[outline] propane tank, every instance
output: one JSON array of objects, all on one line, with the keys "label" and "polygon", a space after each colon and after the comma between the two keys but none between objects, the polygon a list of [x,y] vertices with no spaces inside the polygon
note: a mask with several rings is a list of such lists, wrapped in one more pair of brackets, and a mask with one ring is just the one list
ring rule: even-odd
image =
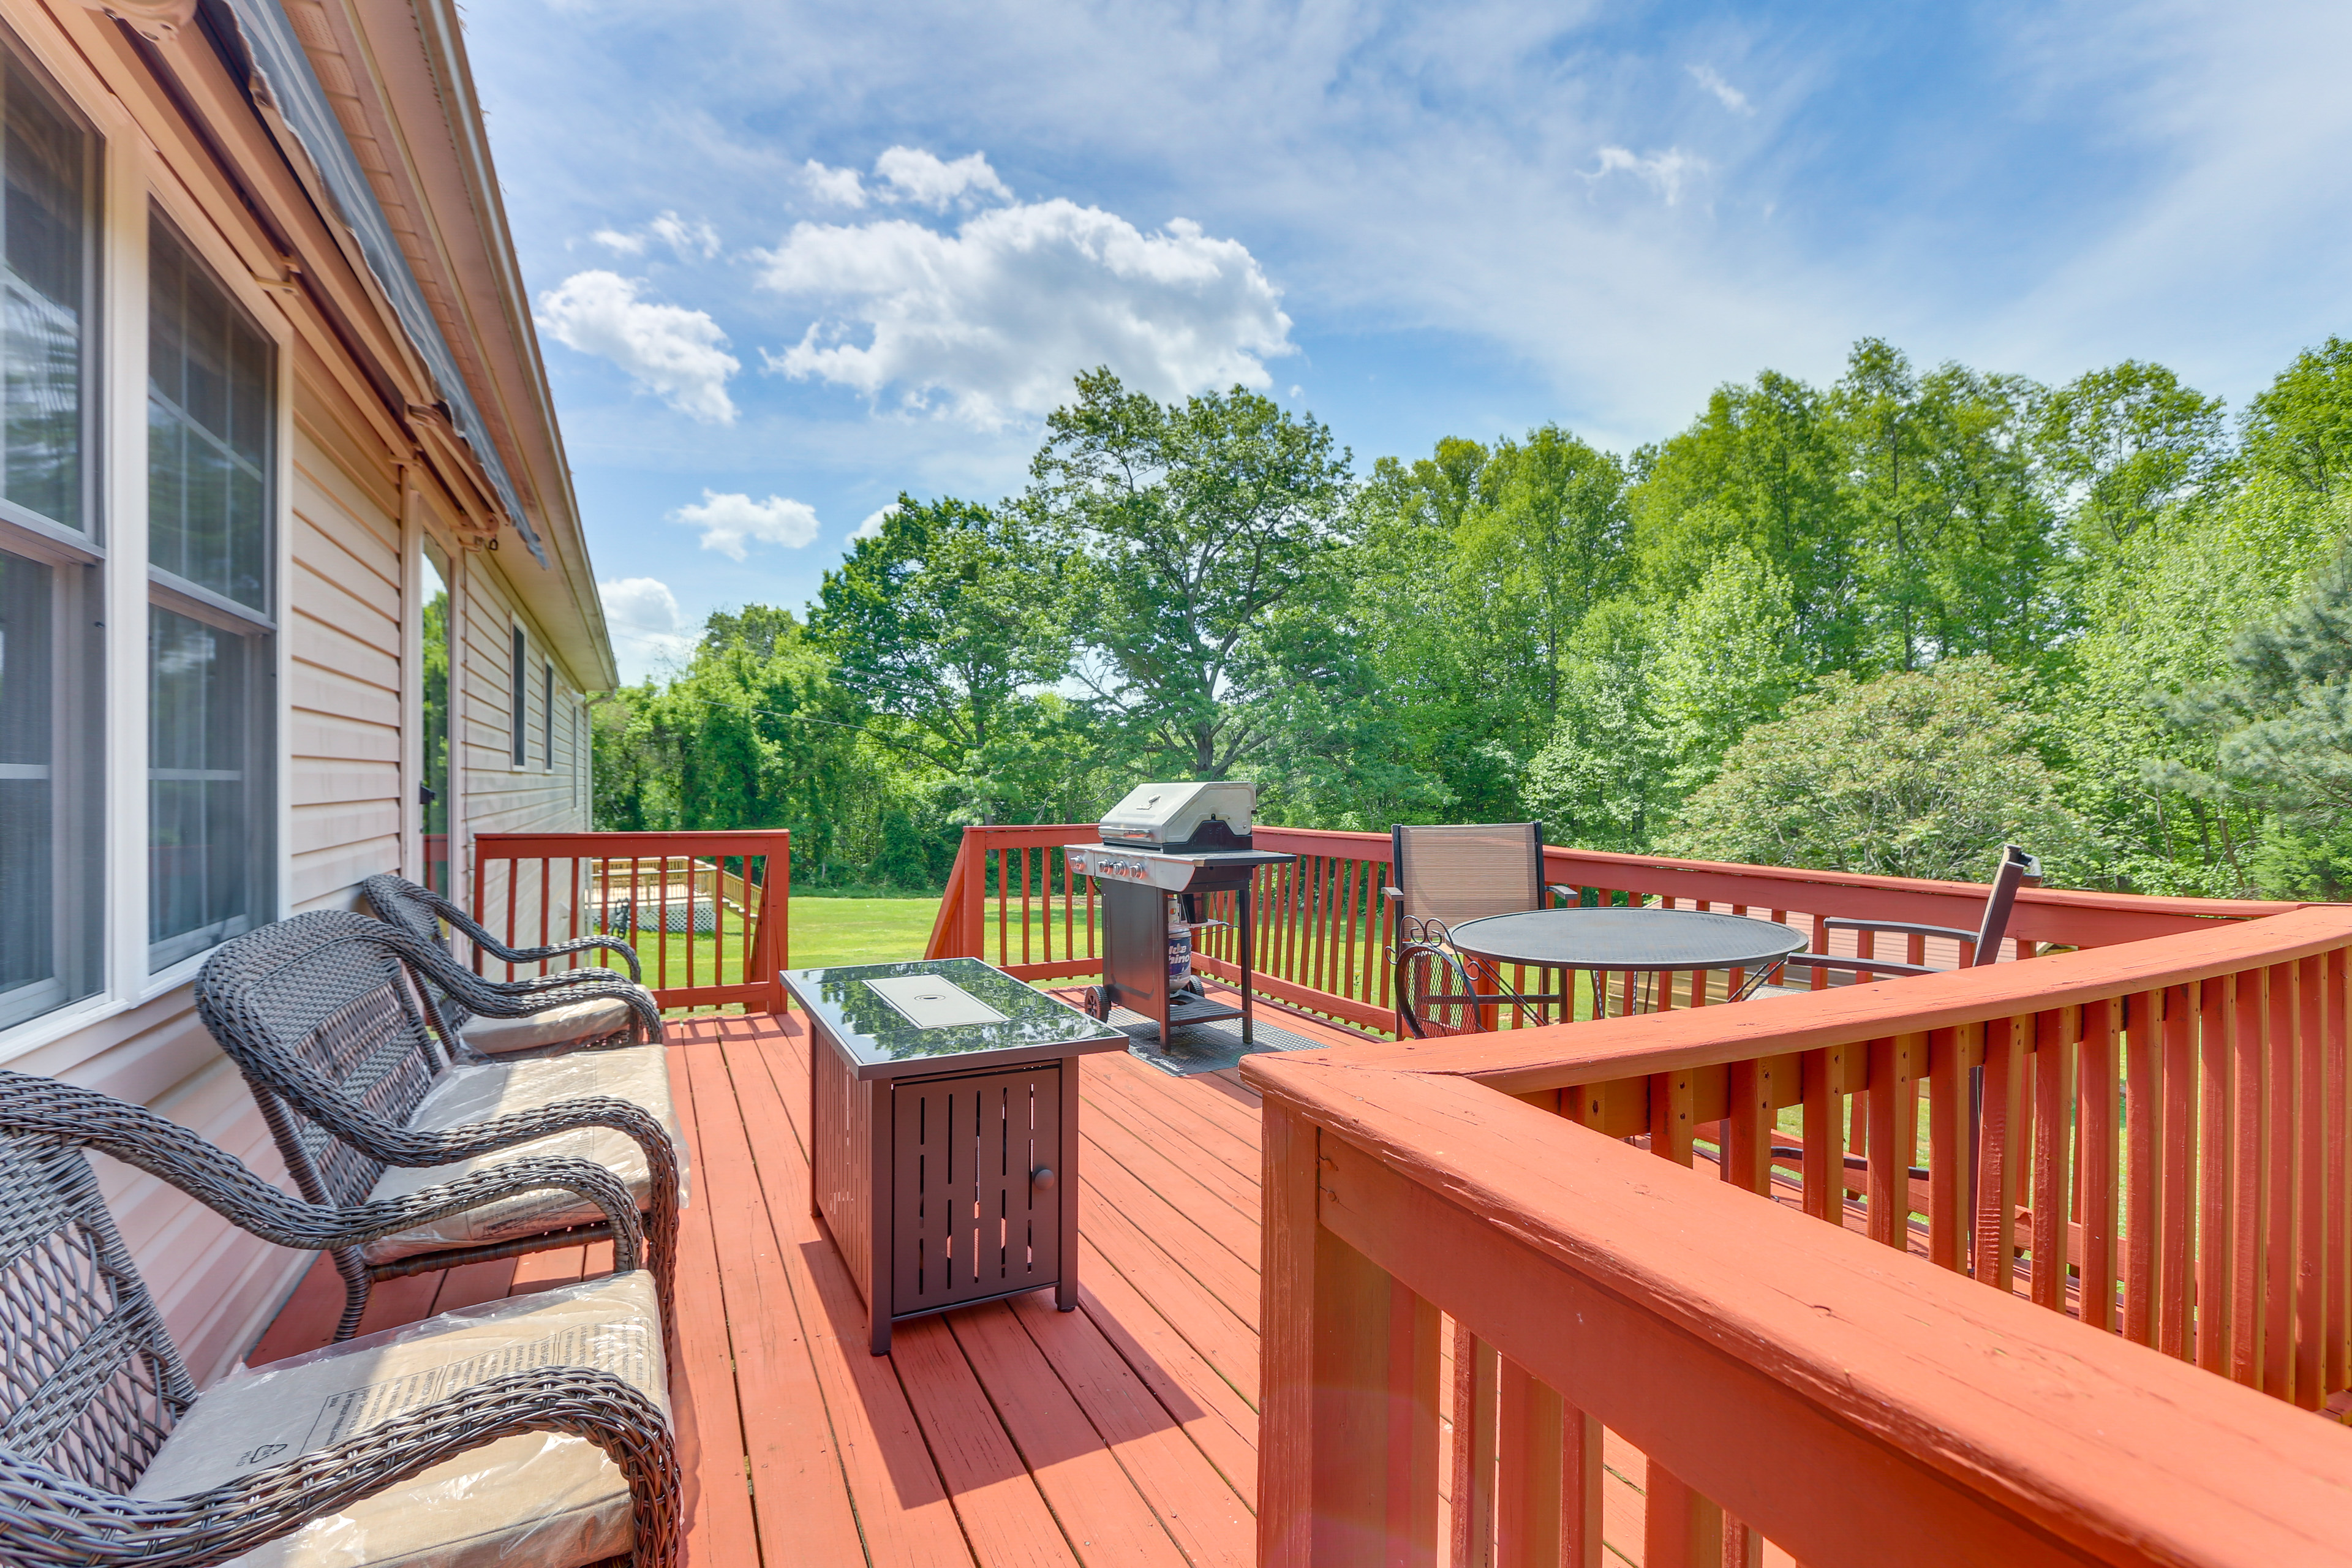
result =
[{"label": "propane tank", "polygon": [[1190,980],[1192,972],[1192,933],[1185,914],[1182,897],[1172,895],[1169,897],[1168,947],[1169,989],[1171,994],[1184,989]]}]

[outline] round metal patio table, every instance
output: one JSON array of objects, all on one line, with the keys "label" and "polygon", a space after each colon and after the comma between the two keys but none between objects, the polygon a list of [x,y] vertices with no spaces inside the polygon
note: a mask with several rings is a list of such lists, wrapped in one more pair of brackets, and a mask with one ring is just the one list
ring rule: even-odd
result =
[{"label": "round metal patio table", "polygon": [[1720,970],[1746,972],[1745,984],[1729,1000],[1745,999],[1780,962],[1806,947],[1808,938],[1791,927],[1769,921],[1710,911],[1643,908],[1538,910],[1481,918],[1450,928],[1451,942],[1458,952],[1498,964],[1596,973],[1592,994],[1596,1016],[1607,1016],[1607,987],[1596,976],[1610,973],[1664,973]]}]

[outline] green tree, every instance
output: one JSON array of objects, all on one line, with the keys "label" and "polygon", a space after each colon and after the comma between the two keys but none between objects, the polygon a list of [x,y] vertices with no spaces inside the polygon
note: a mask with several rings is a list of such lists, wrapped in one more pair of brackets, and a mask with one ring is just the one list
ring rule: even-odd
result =
[{"label": "green tree", "polygon": [[2241,440],[2246,460],[2257,470],[2274,475],[2315,496],[2333,497],[2343,488],[2347,470],[2352,470],[2352,342],[2331,335],[2321,347],[2303,352],[2249,407]]},{"label": "green tree", "polygon": [[1654,707],[1657,650],[1654,618],[1640,602],[1622,597],[1596,607],[1570,637],[1563,658],[1563,693],[1559,722],[1549,742],[1529,761],[1520,790],[1525,803],[1556,841],[1612,850],[1638,851],[1648,848],[1672,798],[1673,738]]},{"label": "green tree", "polygon": [[1980,880],[1990,875],[2003,842],[2018,842],[2063,868],[2078,846],[2080,828],[2057,797],[2056,784],[2039,752],[2039,721],[2021,700],[2016,679],[1984,658],[1966,658],[1863,681],[1832,673],[1814,693],[1794,700],[1786,717],[1750,731],[1727,752],[1718,777],[1690,797],[1666,841],[1672,852],[1695,858],[1936,879]]},{"label": "green tree", "polygon": [[2030,658],[2053,639],[2056,603],[2047,575],[2054,555],[2052,514],[2035,482],[2025,417],[2038,389],[2022,377],[1982,374],[1952,363],[1918,377],[1902,353],[1879,340],[1865,339],[1855,347],[1832,398],[1844,437],[1852,492],[1864,538],[1873,662],[1907,670],[1954,654],[1991,653],[2014,662]]},{"label": "green tree", "polygon": [[870,712],[897,722],[896,734],[940,771],[971,781],[982,820],[993,820],[1007,802],[992,781],[1027,749],[1024,730],[1037,720],[1034,689],[1051,686],[1069,669],[1070,640],[1055,612],[1055,559],[1017,509],[998,510],[952,499],[920,504],[903,493],[877,536],[858,540],[841,567],[826,572],[808,629],[835,660],[834,679]]},{"label": "green tree", "polygon": [[2069,512],[2069,536],[2077,552],[2094,559],[2113,553],[2168,508],[2200,491],[2214,480],[2227,458],[2220,400],[2183,385],[2173,372],[2157,363],[2130,360],[2085,374],[2040,398],[2032,415],[2034,444],[2045,474]]},{"label": "green tree", "polygon": [[1712,574],[1663,619],[1651,685],[1652,703],[1674,763],[1675,792],[1684,795],[1712,779],[1726,751],[1753,726],[1778,717],[1787,700],[1802,685],[1805,673],[1797,659],[1793,593],[1785,576],[1736,543]]},{"label": "green tree", "polygon": [[1075,560],[1068,597],[1074,626],[1088,654],[1076,667],[1107,713],[1146,750],[1200,777],[1222,777],[1264,744],[1267,731],[1252,717],[1252,692],[1236,685],[1244,668],[1267,670],[1246,646],[1273,612],[1329,569],[1345,544],[1350,458],[1311,416],[1296,419],[1270,400],[1240,388],[1167,405],[1128,391],[1107,368],[1078,376],[1076,402],[1048,416],[1048,442],[1034,460],[1028,503],[1054,524]]},{"label": "green tree", "polygon": [[1697,422],[1674,438],[1636,454],[1628,503],[1637,579],[1654,602],[1672,602],[1697,588],[1735,545],[1773,566],[1790,581],[1798,655],[1811,670],[1843,668],[1861,656],[1864,632],[1860,521],[1848,489],[1841,431],[1822,395],[1794,378],[1767,370],[1751,385],[1718,387]]}]

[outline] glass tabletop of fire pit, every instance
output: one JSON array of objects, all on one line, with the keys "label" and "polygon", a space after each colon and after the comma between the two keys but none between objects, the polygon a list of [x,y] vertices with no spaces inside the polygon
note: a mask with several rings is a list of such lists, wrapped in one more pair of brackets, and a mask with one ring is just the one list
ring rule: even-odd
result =
[{"label": "glass tabletop of fire pit", "polygon": [[859,1079],[901,1077],[912,1072],[982,1067],[1127,1047],[1127,1035],[980,960],[966,957],[843,966],[782,972],[782,984],[855,1066]]}]

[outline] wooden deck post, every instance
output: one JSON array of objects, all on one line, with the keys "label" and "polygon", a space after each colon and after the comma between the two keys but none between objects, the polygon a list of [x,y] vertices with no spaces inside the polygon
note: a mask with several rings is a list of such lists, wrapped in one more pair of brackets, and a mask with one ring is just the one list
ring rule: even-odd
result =
[{"label": "wooden deck post", "polygon": [[1264,1121],[1265,1217],[1262,1248],[1261,1431],[1258,1523],[1262,1568],[1329,1568],[1377,1563],[1388,1568],[1432,1568],[1436,1559],[1438,1312],[1318,1222],[1318,1131],[1268,1103]]}]

